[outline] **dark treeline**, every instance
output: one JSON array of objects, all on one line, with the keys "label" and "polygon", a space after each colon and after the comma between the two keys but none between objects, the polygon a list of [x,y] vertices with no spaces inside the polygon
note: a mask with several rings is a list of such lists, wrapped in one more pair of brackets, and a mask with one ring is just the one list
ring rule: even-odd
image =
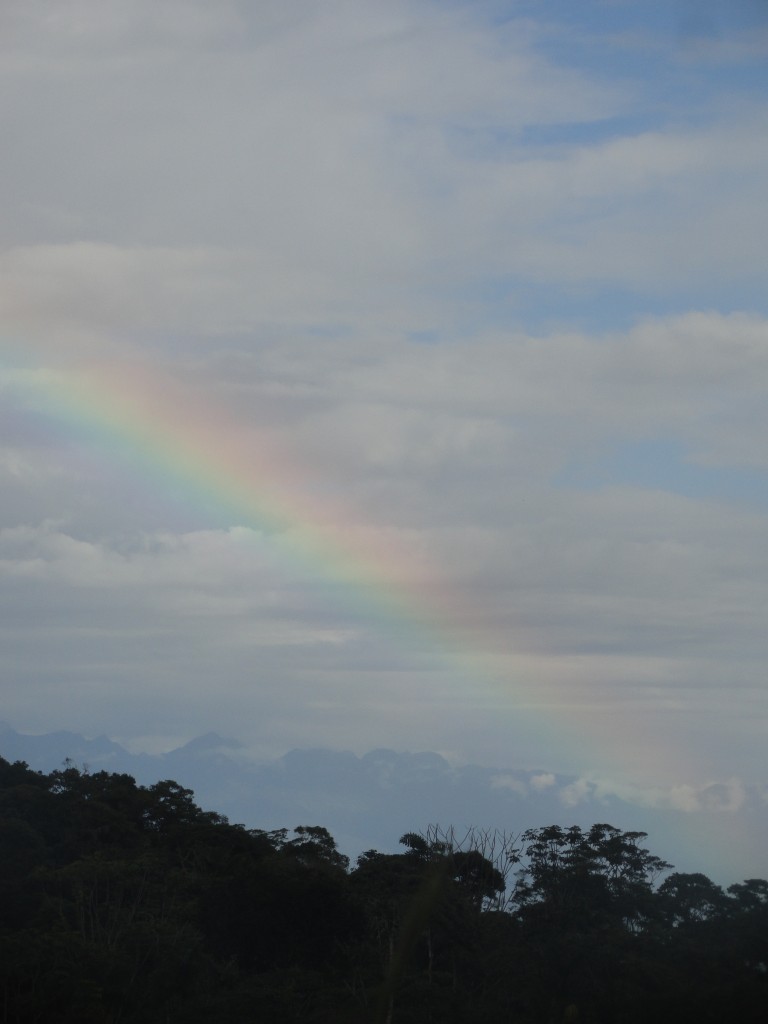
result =
[{"label": "dark treeline", "polygon": [[169,780],[144,788],[127,775],[81,771],[70,765],[46,775],[0,759],[0,1020],[6,1024],[144,1024],[245,1022],[531,1024],[558,1022],[755,1022],[768,1020],[768,882],[752,879],[723,890],[702,874],[679,874],[641,845],[646,836],[598,824],[587,830],[553,827],[528,831],[495,853],[471,839],[458,847],[436,832],[405,835],[399,855],[367,851],[352,869],[325,828],[314,826],[268,832],[245,829],[195,805],[192,792]]}]

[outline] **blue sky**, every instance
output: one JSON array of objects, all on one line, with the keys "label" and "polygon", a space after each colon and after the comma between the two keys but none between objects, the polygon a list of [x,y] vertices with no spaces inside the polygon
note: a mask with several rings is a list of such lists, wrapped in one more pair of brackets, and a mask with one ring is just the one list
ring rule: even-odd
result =
[{"label": "blue sky", "polygon": [[695,458],[678,443],[664,438],[644,441],[607,443],[591,453],[584,453],[579,460],[574,460],[557,477],[556,482],[561,486],[598,490],[606,487],[628,485],[671,492],[698,499],[702,498],[751,504],[764,508],[768,506],[768,479],[764,471],[741,468],[703,466],[696,463]]},{"label": "blue sky", "polygon": [[[724,781],[766,788],[766,518],[768,326],[765,291],[768,141],[768,9],[755,2],[432,3],[427,0],[287,0],[277,3],[124,0],[10,1],[0,13],[1,116],[7,155],[0,170],[5,213],[0,230],[0,300],[4,321],[0,368],[0,664],[5,718],[23,732],[63,728],[115,736],[135,749],[167,749],[212,728],[269,757],[293,747],[436,749],[451,759],[574,772],[692,813],[705,787]],[[110,447],[62,420],[50,398],[51,373],[83,374],[130,361],[196,402],[201,423],[228,418],[241,444],[287,452],[309,504],[320,494],[333,501],[356,544],[397,551],[398,585],[449,595],[455,638],[504,665],[507,687],[465,675],[424,637],[361,614],[353,593],[338,601],[333,582],[282,557],[302,523],[286,523],[280,538],[151,472],[126,439]]]}]

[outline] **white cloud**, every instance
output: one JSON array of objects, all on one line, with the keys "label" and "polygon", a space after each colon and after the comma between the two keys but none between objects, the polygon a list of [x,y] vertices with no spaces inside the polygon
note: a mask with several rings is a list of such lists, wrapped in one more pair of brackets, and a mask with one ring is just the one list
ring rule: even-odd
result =
[{"label": "white cloud", "polygon": [[587,780],[583,779],[579,779],[574,782],[564,787],[560,790],[559,797],[562,803],[567,807],[574,807],[581,803],[590,800],[593,794],[593,785]]},{"label": "white cloud", "polygon": [[516,777],[506,774],[500,774],[491,777],[491,788],[505,790],[516,793],[521,796],[525,797],[529,793],[525,783]]},{"label": "white cloud", "polygon": [[[455,316],[454,288],[489,274],[595,282],[608,280],[666,291],[671,281],[753,276],[765,228],[759,212],[765,149],[764,115],[756,108],[734,120],[731,111],[705,125],[642,132],[595,144],[574,142],[540,154],[523,146],[519,133],[528,124],[601,121],[638,104],[628,86],[607,85],[545,58],[525,25],[492,26],[468,15],[419,3],[287,4],[284,16],[261,4],[257,13],[232,5],[186,4],[184,17],[159,13],[155,4],[86,4],[62,15],[58,5],[39,4],[32,17],[16,6],[13,55],[6,58],[5,74],[19,98],[4,114],[13,144],[2,172],[4,189],[16,198],[6,229],[6,243],[43,246],[42,258],[51,261],[50,239],[74,248],[61,252],[89,282],[94,321],[106,303],[124,305],[142,279],[148,302],[132,303],[135,317],[154,316],[153,293],[161,292],[170,306],[191,302],[189,322],[211,324],[217,314],[244,329],[265,321],[304,323],[324,318],[360,325],[373,319],[390,324],[394,306],[417,328]],[[24,55],[37,61],[31,89]],[[121,276],[102,287],[113,266]]]},{"label": "white cloud", "polygon": [[668,786],[642,787],[601,779],[581,779],[568,790],[572,801],[577,796],[583,799],[589,792],[599,801],[615,796],[636,806],[679,811],[691,814],[696,812],[717,813],[734,813],[743,809],[751,797],[743,781],[735,777],[723,782],[684,783]]},{"label": "white cloud", "polygon": [[746,787],[740,779],[731,779],[724,783],[708,785],[701,794],[702,805],[709,811],[735,812],[743,808],[748,800]]},{"label": "white cloud", "polygon": [[556,777],[551,773],[541,773],[531,777],[530,782],[531,787],[538,791],[544,790],[555,785]]}]

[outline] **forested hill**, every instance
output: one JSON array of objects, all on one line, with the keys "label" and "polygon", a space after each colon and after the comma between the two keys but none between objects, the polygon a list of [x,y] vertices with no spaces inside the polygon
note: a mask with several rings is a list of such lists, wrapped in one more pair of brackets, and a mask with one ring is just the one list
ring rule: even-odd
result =
[{"label": "forested hill", "polygon": [[597,824],[588,829],[551,826],[491,841],[487,834],[466,834],[458,846],[448,834],[428,830],[403,835],[401,854],[364,853],[352,868],[324,827],[313,824],[269,831],[248,830],[195,805],[192,792],[168,780],[140,787],[130,775],[65,768],[46,774],[0,759],[0,1014],[3,1024],[126,1024],[296,1022],[323,1024],[436,1021],[460,1024],[550,1024],[554,1022],[762,1022],[768,1018],[768,882],[756,878],[722,889],[700,873],[679,874],[643,846],[646,835]]}]

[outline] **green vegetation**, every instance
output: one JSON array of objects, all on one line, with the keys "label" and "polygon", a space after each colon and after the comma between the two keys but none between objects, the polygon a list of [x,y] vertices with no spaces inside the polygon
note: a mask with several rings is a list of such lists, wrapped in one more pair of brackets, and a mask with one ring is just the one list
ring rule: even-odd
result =
[{"label": "green vegetation", "polygon": [[602,823],[587,830],[553,827],[523,832],[515,849],[505,842],[498,856],[469,841],[462,849],[434,834],[407,833],[400,855],[368,851],[352,870],[326,829],[318,826],[272,831],[248,830],[195,806],[192,792],[169,780],[144,788],[127,775],[85,772],[70,766],[46,775],[0,759],[0,1016],[1,1024],[201,1024],[266,1022],[519,1024],[761,1021],[768,1019],[768,881],[752,879],[723,890],[701,874],[670,873],[670,867],[641,846],[645,833],[622,832]]}]

